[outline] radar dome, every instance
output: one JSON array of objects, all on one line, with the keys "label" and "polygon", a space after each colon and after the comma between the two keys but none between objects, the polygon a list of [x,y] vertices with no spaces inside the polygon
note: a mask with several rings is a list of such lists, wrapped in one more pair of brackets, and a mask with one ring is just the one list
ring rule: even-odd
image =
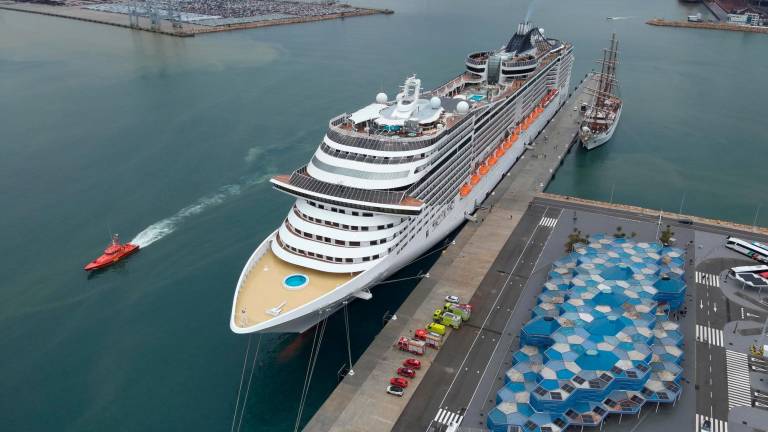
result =
[{"label": "radar dome", "polygon": [[382,104],[386,103],[388,101],[388,97],[385,92],[381,92],[376,95],[376,102]]},{"label": "radar dome", "polygon": [[464,114],[468,113],[469,109],[469,105],[466,101],[462,101],[457,104],[456,109],[459,114]]},{"label": "radar dome", "polygon": [[441,101],[439,97],[435,96],[433,96],[430,100],[430,107],[435,110],[441,107]]}]

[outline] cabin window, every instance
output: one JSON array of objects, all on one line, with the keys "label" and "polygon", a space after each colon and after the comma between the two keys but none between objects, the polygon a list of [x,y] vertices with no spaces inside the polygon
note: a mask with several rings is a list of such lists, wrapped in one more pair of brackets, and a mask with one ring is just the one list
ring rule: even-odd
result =
[{"label": "cabin window", "polygon": [[360,246],[360,242],[358,241],[350,241],[349,244],[351,246],[356,247]]}]

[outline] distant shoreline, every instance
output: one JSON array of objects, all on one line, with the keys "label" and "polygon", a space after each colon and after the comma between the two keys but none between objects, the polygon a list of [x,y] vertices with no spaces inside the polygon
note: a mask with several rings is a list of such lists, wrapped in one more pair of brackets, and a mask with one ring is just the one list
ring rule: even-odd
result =
[{"label": "distant shoreline", "polygon": [[646,22],[646,24],[657,26],[671,27],[690,28],[720,30],[744,32],[768,34],[768,27],[744,26],[745,25],[732,24],[717,22],[700,22],[678,21],[656,18]]},{"label": "distant shoreline", "polygon": [[8,1],[0,1],[0,9],[38,14],[109,25],[179,37],[192,37],[199,34],[293,24],[380,14],[393,14],[393,10],[354,7],[352,11],[332,14],[311,16],[299,16],[288,18],[212,26],[207,26],[189,23],[182,23],[182,28],[174,28],[169,20],[162,20],[158,28],[152,28],[149,18],[143,16],[138,19],[138,26],[130,26],[129,21],[129,15],[97,11],[73,6],[59,6]]}]

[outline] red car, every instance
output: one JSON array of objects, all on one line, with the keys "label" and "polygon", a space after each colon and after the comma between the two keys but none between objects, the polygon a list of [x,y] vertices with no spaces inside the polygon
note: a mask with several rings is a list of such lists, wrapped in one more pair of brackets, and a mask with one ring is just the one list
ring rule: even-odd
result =
[{"label": "red car", "polygon": [[394,386],[399,386],[397,387],[405,388],[408,386],[408,382],[405,378],[399,377],[394,377],[390,379],[390,384]]},{"label": "red car", "polygon": [[415,378],[416,372],[412,369],[411,369],[403,367],[397,369],[397,374],[404,377],[411,378]]},{"label": "red car", "polygon": [[421,365],[420,361],[414,358],[408,358],[403,362],[403,366],[410,368],[415,370],[420,369]]}]

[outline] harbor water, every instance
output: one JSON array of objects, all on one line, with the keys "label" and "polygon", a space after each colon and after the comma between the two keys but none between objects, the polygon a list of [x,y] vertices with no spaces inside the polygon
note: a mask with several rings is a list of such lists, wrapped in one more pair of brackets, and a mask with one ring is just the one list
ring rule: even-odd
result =
[{"label": "harbor water", "polygon": [[[134,431],[157,430],[216,431],[293,431],[314,334],[263,336],[255,362],[251,363],[259,338],[251,339],[251,357],[243,369],[248,336],[231,334],[228,324],[233,292],[240,270],[251,252],[283,219],[293,199],[270,189],[269,176],[288,172],[310,160],[332,116],[369,104],[380,90],[393,95],[406,76],[417,72],[427,88],[437,86],[461,71],[466,53],[502,46],[526,14],[548,34],[575,43],[574,84],[592,69],[614,31],[620,40],[619,78],[625,111],[612,141],[593,152],[573,151],[564,162],[548,191],[738,221],[768,225],[764,179],[765,164],[764,101],[768,99],[768,49],[766,35],[652,27],[643,23],[652,17],[680,18],[699,10],[674,1],[586,0],[575,2],[539,0],[529,9],[528,2],[439,0],[382,2],[369,0],[355,4],[394,9],[395,14],[178,38],[82,22],[0,10],[0,243],[0,431]],[[385,313],[396,310],[416,281],[408,277],[427,270],[437,253],[401,271],[399,281],[375,287],[372,300],[350,305],[350,343],[353,358],[359,356],[380,329]],[[343,315],[329,319],[300,424],[304,424],[334,388],[338,370],[349,360]],[[145,246],[138,254],[108,270],[88,277],[81,266],[100,254],[114,231]]]}]

